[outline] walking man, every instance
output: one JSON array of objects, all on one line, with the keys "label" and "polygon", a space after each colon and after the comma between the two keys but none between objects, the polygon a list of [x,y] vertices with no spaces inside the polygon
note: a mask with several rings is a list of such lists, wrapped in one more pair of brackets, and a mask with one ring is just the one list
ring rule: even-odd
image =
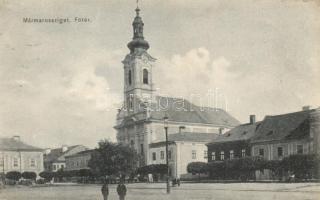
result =
[{"label": "walking man", "polygon": [[125,197],[127,190],[123,180],[122,178],[118,186],[117,187],[117,192],[119,196],[119,200],[125,200]]},{"label": "walking man", "polygon": [[107,180],[104,180],[104,183],[101,189],[101,190],[104,200],[108,200],[109,191],[108,184]]}]

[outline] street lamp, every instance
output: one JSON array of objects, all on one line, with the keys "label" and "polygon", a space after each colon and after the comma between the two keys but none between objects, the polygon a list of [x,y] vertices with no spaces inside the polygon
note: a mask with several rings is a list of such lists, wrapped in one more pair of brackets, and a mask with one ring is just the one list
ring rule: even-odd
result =
[{"label": "street lamp", "polygon": [[171,193],[170,192],[169,174],[169,165],[168,150],[168,117],[166,116],[163,118],[164,122],[165,135],[166,139],[166,158],[167,174],[167,194]]}]

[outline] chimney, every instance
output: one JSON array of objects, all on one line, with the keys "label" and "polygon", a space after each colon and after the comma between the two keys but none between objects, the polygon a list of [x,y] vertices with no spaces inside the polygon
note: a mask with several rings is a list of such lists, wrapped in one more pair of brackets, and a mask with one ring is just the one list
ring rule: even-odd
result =
[{"label": "chimney", "polygon": [[183,126],[179,126],[179,133],[182,133],[182,129],[185,129],[187,127]]},{"label": "chimney", "polygon": [[13,136],[12,139],[15,141],[20,141],[20,136],[16,135],[17,136]]},{"label": "chimney", "polygon": [[66,145],[62,145],[62,152],[64,152],[68,150],[68,146]]},{"label": "chimney", "polygon": [[250,115],[250,124],[254,124],[256,121],[256,116],[254,115]]},{"label": "chimney", "polygon": [[51,149],[49,148],[48,147],[45,151],[46,156],[47,155],[51,153]]},{"label": "chimney", "polygon": [[303,106],[302,109],[304,111],[310,110],[310,106]]}]

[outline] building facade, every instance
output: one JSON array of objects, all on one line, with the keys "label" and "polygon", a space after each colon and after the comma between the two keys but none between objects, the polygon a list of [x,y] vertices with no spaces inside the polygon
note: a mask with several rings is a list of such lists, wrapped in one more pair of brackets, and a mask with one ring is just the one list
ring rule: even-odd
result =
[{"label": "building facade", "polygon": [[208,162],[222,161],[231,159],[244,157],[251,156],[251,148],[250,139],[255,135],[257,127],[261,124],[255,121],[255,116],[251,114],[250,119],[250,123],[242,124],[228,131],[224,134],[219,135],[214,141],[207,144],[208,148]]},{"label": "building facade", "polygon": [[82,151],[78,153],[72,155],[66,156],[65,157],[66,168],[64,169],[67,171],[77,170],[84,169],[89,169],[89,167],[88,165],[91,158],[91,156],[94,150],[85,150],[87,151]]},{"label": "building facade", "polygon": [[[169,173],[172,178],[176,178],[187,179],[195,177],[187,171],[187,167],[189,163],[194,162],[206,162],[208,161],[207,157],[208,155],[206,143],[213,140],[217,137],[217,134],[205,133],[195,133],[183,132],[169,135],[168,160],[169,158]],[[166,164],[166,142],[156,142],[149,145],[150,149],[149,154],[149,164]]]},{"label": "building facade", "polygon": [[26,144],[20,140],[20,136],[15,136],[12,138],[0,138],[0,174],[5,174],[10,171],[17,171],[21,173],[26,172],[35,172],[37,175],[44,170],[43,161],[43,149]]},{"label": "building facade", "polygon": [[88,148],[82,145],[75,145],[73,146],[62,146],[61,148],[51,149],[47,149],[44,155],[44,166],[46,171],[50,171],[55,172],[59,170],[65,170],[66,166],[66,161],[65,157],[68,156],[87,150]]},{"label": "building facade", "polygon": [[147,51],[150,47],[148,42],[144,39],[143,30],[144,24],[140,15],[140,9],[136,8],[136,16],[133,22],[133,39],[128,45],[130,52],[123,61],[124,67],[124,103],[122,108],[118,110],[117,118],[117,122],[114,128],[117,130],[117,138],[118,142],[129,145],[135,149],[141,156],[140,165],[147,165],[153,162],[149,156],[149,144],[164,141],[165,137],[163,122],[165,116],[169,118],[168,126],[169,134],[178,133],[182,127],[185,132],[204,133],[210,133],[215,134],[229,130],[240,123],[225,111],[221,109],[199,107],[184,99],[169,97],[164,97],[155,95],[153,80],[153,67],[156,59],[149,55]]},{"label": "building facade", "polygon": [[311,116],[319,111],[315,109],[309,109],[302,111],[280,115],[272,116],[266,116],[260,125],[256,132],[256,136],[251,139],[252,148],[251,152],[253,156],[259,156],[263,157],[268,160],[280,160],[288,156],[296,154],[311,154],[316,153],[317,143],[315,139],[320,132],[314,132],[311,128],[315,122],[311,122]]}]

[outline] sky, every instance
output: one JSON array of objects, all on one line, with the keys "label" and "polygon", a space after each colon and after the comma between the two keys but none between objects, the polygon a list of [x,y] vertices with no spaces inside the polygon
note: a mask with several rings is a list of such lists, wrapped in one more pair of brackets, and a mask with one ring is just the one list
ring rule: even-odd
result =
[{"label": "sky", "polygon": [[[320,75],[319,71],[320,55],[320,0],[231,0],[227,1],[213,0],[140,0],[141,15],[145,25],[144,36],[150,45],[149,54],[157,59],[153,72],[155,86],[159,95],[181,97],[188,99],[197,104],[208,106],[217,106],[225,109],[242,123],[248,122],[250,114],[255,114],[258,120],[262,120],[265,115],[274,115],[301,110],[302,106],[309,105],[314,109],[320,106]],[[53,0],[0,0],[0,137],[20,135],[22,140],[29,144],[44,148],[65,145],[83,144],[89,147],[95,147],[100,139],[115,140],[116,133],[114,128],[117,110],[121,105],[123,97],[123,67],[121,62],[129,51],[126,46],[132,37],[132,22],[135,15],[136,0]],[[71,23],[23,23],[24,17],[37,18],[69,18]],[[216,102],[208,102],[203,97],[214,92]],[[89,18],[91,22],[74,22],[74,17]]]}]

